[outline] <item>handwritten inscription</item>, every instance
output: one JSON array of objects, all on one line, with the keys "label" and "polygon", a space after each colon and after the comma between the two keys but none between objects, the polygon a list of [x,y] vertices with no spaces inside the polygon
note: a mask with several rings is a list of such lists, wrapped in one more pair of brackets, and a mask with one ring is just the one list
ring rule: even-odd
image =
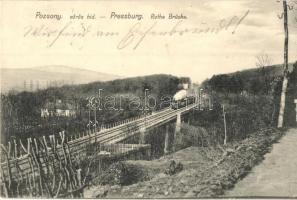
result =
[{"label": "handwritten inscription", "polygon": [[24,28],[24,38],[32,37],[38,39],[46,38],[47,43],[46,47],[50,48],[55,45],[59,41],[67,38],[73,40],[86,37],[95,38],[109,37],[114,39],[119,37],[119,41],[116,48],[120,50],[130,47],[135,50],[139,47],[148,36],[153,37],[159,36],[168,37],[172,37],[176,36],[180,37],[192,34],[198,35],[199,34],[217,34],[223,31],[228,31],[232,34],[235,34],[239,26],[248,15],[249,13],[249,9],[241,16],[236,16],[226,19],[221,19],[214,25],[208,25],[205,23],[203,27],[189,27],[184,24],[184,20],[179,20],[171,21],[172,25],[169,29],[165,30],[162,26],[158,26],[158,21],[146,22],[141,21],[133,24],[126,30],[101,30],[94,26],[86,23],[77,23],[70,21],[59,27],[53,27],[45,24],[37,26],[29,25]]},{"label": "handwritten inscription", "polygon": [[82,23],[79,25],[73,23],[73,22],[69,22],[60,28],[58,28],[54,27],[54,28],[44,25],[44,24],[40,26],[36,27],[35,27],[31,25],[25,27],[25,30],[24,37],[44,38],[48,38],[50,42],[47,45],[48,48],[52,47],[59,39],[68,38],[76,39],[79,38],[83,38],[88,36],[95,37],[107,37],[118,36],[120,32],[107,31],[103,31],[99,30],[93,31],[92,27],[93,26]]},{"label": "handwritten inscription", "polygon": [[198,28],[197,27],[191,28],[184,27],[184,28],[181,27],[183,22],[182,20],[177,22],[169,31],[155,31],[154,28],[156,27],[157,23],[158,22],[154,22],[153,25],[146,29],[142,29],[142,24],[138,23],[133,26],[119,43],[117,47],[119,49],[123,49],[128,46],[134,42],[133,48],[134,50],[137,48],[147,35],[156,36],[176,36],[174,35],[182,36],[188,34],[200,34],[204,33],[205,34],[209,33],[216,34],[222,31],[227,31],[233,26],[232,34],[235,34],[236,30],[249,13],[249,11],[248,11],[240,18],[236,16],[232,17],[229,21],[224,19],[220,21],[218,25],[214,27]]}]

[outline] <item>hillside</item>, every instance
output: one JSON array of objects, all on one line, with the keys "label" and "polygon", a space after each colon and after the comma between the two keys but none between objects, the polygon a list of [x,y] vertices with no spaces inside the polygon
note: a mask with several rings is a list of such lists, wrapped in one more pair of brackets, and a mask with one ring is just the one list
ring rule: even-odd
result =
[{"label": "hillside", "polygon": [[[243,78],[246,79],[250,78],[254,78],[262,76],[262,74],[266,74],[270,77],[274,77],[283,75],[283,66],[282,64],[278,64],[278,65],[267,66],[263,68],[254,68],[241,71],[228,74],[231,75],[238,75]],[[293,63],[289,63],[288,68],[290,73],[293,69]]]},{"label": "hillside", "polygon": [[[283,75],[283,65],[274,65],[272,66],[267,66],[263,68],[255,68],[236,72],[227,74],[223,74],[215,75],[211,78],[203,83],[204,87],[207,87],[212,90],[219,92],[227,93],[231,93],[246,92],[252,94],[267,94],[269,91],[272,92],[272,88],[276,86],[277,79]],[[289,72],[293,72],[293,63],[289,63]]]},{"label": "hillside", "polygon": [[65,66],[42,66],[44,67],[26,68],[20,68],[10,69],[4,68],[0,69],[1,79],[1,92],[4,93],[8,92],[10,90],[14,90],[18,92],[23,91],[35,91],[38,89],[43,89],[54,86],[58,86],[67,85],[88,83],[96,81],[107,81],[117,79],[121,77],[115,75],[102,73],[89,70],[82,69]]},{"label": "hillside", "polygon": [[[42,134],[46,135],[50,132],[58,133],[60,130],[64,130],[68,133],[80,132],[85,129],[88,122],[89,111],[87,98],[94,96],[98,97],[98,90],[102,88],[102,100],[101,104],[104,110],[96,114],[98,122],[106,124],[137,116],[143,114],[144,90],[148,89],[147,96],[154,97],[156,106],[151,106],[151,110],[162,109],[169,104],[160,104],[162,97],[172,97],[180,87],[181,80],[177,77],[169,75],[161,74],[139,77],[120,79],[103,82],[97,82],[75,85],[67,85],[60,87],[50,87],[50,88],[33,92],[21,92],[16,94],[12,94],[1,95],[1,100],[2,120],[3,124],[1,132],[7,137],[14,135],[17,137],[27,137],[36,134]],[[46,108],[48,104],[55,104],[58,100],[70,106],[76,113],[74,117],[57,117],[53,116],[46,118],[41,118],[41,109]],[[24,130],[24,127],[33,128],[30,130]],[[14,120],[14,124],[8,123]],[[149,104],[154,105],[154,101]],[[55,124],[54,128],[51,124]],[[91,116],[93,119],[93,112]]]},{"label": "hillside", "polygon": [[[203,86],[206,90],[212,93],[215,101],[222,103],[230,107],[230,113],[235,112],[233,113],[239,114],[234,111],[235,106],[239,110],[245,109],[250,116],[252,111],[256,115],[247,121],[254,119],[262,115],[263,123],[270,126],[274,126],[276,124],[279,110],[280,98],[283,76],[283,70],[281,65],[275,65],[262,68],[253,69],[227,74],[214,75],[211,79],[204,81]],[[296,125],[295,114],[295,106],[294,101],[297,97],[297,61],[293,64],[289,64],[289,73],[288,78],[289,80],[286,95],[286,104],[284,118],[284,122],[285,126],[292,126]],[[243,117],[235,116],[231,118],[243,118]],[[260,127],[257,123],[254,127]],[[245,114],[245,111],[241,112]]]}]

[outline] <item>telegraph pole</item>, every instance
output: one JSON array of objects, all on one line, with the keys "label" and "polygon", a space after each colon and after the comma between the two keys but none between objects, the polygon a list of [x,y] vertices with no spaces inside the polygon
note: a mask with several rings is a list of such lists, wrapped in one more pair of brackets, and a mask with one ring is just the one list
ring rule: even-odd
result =
[{"label": "telegraph pole", "polygon": [[284,12],[283,16],[284,20],[284,30],[285,34],[284,49],[284,76],[282,86],[281,98],[280,103],[280,107],[278,121],[277,127],[280,128],[284,127],[283,126],[283,120],[285,108],[286,95],[288,82],[288,43],[289,39],[288,28],[288,24],[287,19],[288,21],[287,8],[287,1],[285,0],[283,0],[283,4]]},{"label": "telegraph pole", "polygon": [[227,143],[227,135],[226,124],[226,120],[225,113],[226,115],[224,106],[223,104],[223,112],[224,126],[224,134],[225,132],[224,141],[224,145],[228,144]]}]

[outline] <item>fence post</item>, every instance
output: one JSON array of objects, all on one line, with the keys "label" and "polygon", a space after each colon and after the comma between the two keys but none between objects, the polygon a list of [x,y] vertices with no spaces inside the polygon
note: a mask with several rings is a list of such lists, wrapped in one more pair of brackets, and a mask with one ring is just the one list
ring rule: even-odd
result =
[{"label": "fence post", "polygon": [[30,147],[31,142],[31,138],[27,138],[27,151],[29,155],[31,151],[30,152],[31,146]]},{"label": "fence post", "polygon": [[47,151],[48,149],[47,142],[45,136],[43,136],[44,143],[46,148]]},{"label": "fence post", "polygon": [[[19,142],[22,149],[25,153],[26,155],[27,151],[22,143],[22,142],[20,138]],[[21,156],[22,156],[22,155],[21,154]]]},{"label": "fence post", "polygon": [[8,145],[8,155],[10,158],[11,154],[11,142],[9,140]]},{"label": "fence post", "polygon": [[17,146],[16,140],[14,138],[14,156],[16,159],[18,154],[17,151],[18,151]]}]

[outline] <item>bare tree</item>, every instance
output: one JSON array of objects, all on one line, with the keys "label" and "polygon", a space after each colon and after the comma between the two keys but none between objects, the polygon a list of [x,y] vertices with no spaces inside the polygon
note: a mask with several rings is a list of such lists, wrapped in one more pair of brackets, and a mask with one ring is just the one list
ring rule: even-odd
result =
[{"label": "bare tree", "polygon": [[286,94],[288,82],[288,43],[289,39],[288,28],[288,24],[287,19],[288,21],[287,8],[287,1],[285,0],[283,0],[283,4],[284,12],[283,16],[284,20],[284,30],[285,34],[284,49],[284,76],[283,80],[281,96],[280,105],[280,109],[279,114],[277,127],[279,128],[283,127],[283,123],[284,113],[285,108]]},{"label": "bare tree", "polygon": [[260,68],[265,68],[266,66],[270,66],[272,63],[272,59],[269,55],[265,53],[262,53],[256,56],[256,66]]},{"label": "bare tree", "polygon": [[269,74],[267,70],[265,68],[269,66],[271,66],[272,62],[272,58],[267,54],[263,52],[263,53],[260,54],[256,56],[256,65],[260,70],[264,84],[265,93],[268,93],[269,89]]}]

